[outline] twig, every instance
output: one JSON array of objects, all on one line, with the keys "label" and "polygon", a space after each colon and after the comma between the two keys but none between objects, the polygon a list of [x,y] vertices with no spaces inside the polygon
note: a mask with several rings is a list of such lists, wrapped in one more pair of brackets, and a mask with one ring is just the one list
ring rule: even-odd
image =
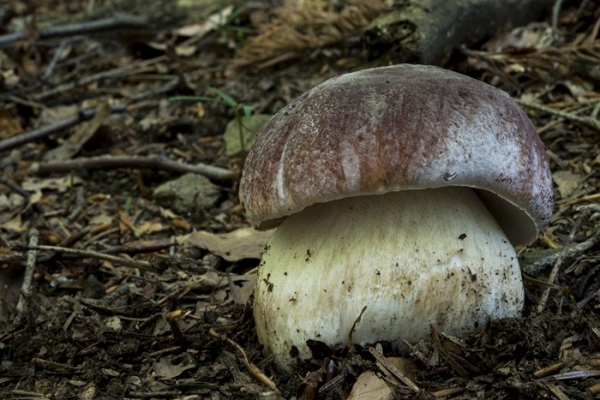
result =
[{"label": "twig", "polygon": [[255,365],[249,360],[243,348],[238,344],[224,335],[221,335],[211,328],[209,331],[210,336],[219,339],[227,341],[231,345],[235,347],[242,356],[242,361],[246,367],[254,377],[273,391],[277,394],[280,393],[275,383],[268,377]]},{"label": "twig", "polygon": [[600,376],[600,371],[596,370],[580,370],[576,371],[572,371],[560,374],[554,375],[552,377],[557,380],[585,379],[591,377],[595,377]]},{"label": "twig", "polygon": [[365,305],[362,309],[359,315],[355,320],[349,332],[348,333],[348,348],[352,349],[353,345],[353,335],[356,329],[357,324],[361,321],[363,315],[369,306]]},{"label": "twig", "polygon": [[397,378],[412,390],[415,392],[420,392],[420,388],[409,378],[397,368],[392,364],[380,353],[374,348],[370,347],[368,350],[383,367],[384,367]]},{"label": "twig", "polygon": [[562,7],[562,0],[555,0],[555,2],[553,6],[552,15],[552,30],[553,32],[557,32],[558,28],[558,23],[560,11]]},{"label": "twig", "polygon": [[165,55],[157,57],[139,63],[127,64],[123,66],[84,77],[75,82],[63,84],[33,96],[35,101],[41,101],[49,97],[74,89],[75,87],[82,86],[95,82],[102,79],[116,77],[123,77],[130,71],[149,66],[167,60]]},{"label": "twig", "polygon": [[43,245],[39,246],[35,245],[29,245],[27,249],[32,250],[48,251],[60,253],[74,254],[88,258],[100,259],[123,265],[128,267],[155,272],[156,270],[149,262],[122,257],[115,256],[99,252],[88,250],[77,249],[55,246],[47,246]]},{"label": "twig", "polygon": [[52,74],[55,68],[57,63],[63,54],[63,52],[67,45],[73,41],[69,38],[64,38],[66,39],[61,40],[59,47],[55,51],[53,56],[50,62],[43,72],[42,77],[43,80],[47,80]]},{"label": "twig", "polygon": [[448,397],[449,396],[462,393],[467,389],[464,387],[458,386],[460,387],[455,387],[443,389],[438,390],[431,393],[434,398]]},{"label": "twig", "polygon": [[[566,243],[565,243],[561,252],[559,256],[556,260],[548,278],[548,283],[553,284],[559,269],[574,239],[575,234],[580,228],[584,221],[591,213],[589,209],[582,213],[578,219],[573,226]],[[539,315],[545,307],[547,301],[550,293],[551,288],[546,288],[542,294],[539,301],[536,311]]]},{"label": "twig", "polygon": [[174,239],[164,238],[166,239],[146,240],[137,240],[103,250],[102,253],[107,254],[123,253],[130,255],[148,253],[155,253],[176,245],[175,241]]},{"label": "twig", "polygon": [[[148,29],[148,21],[145,17],[123,14],[115,14],[113,17],[78,23],[54,26],[40,29],[37,36],[41,39],[45,39],[57,37],[65,37],[86,34],[102,33],[125,28],[132,29]],[[9,34],[0,36],[0,48],[5,48],[26,37],[30,34],[28,31],[20,31]]]},{"label": "twig", "polygon": [[104,169],[129,168],[135,168],[160,169],[173,172],[184,173],[193,173],[203,175],[214,179],[225,180],[229,180],[233,179],[237,176],[235,172],[222,168],[200,163],[193,165],[181,163],[162,157],[153,156],[149,157],[135,156],[101,156],[99,157],[85,158],[63,161],[56,161],[44,163],[36,163],[31,166],[32,172],[41,175],[46,175],[52,173],[61,173],[73,171]]},{"label": "twig", "polygon": [[539,369],[533,373],[533,377],[536,378],[541,378],[559,371],[567,364],[564,362],[559,362],[552,365]]},{"label": "twig", "polygon": [[19,397],[19,398],[38,399],[36,398],[43,399],[47,399],[47,395],[43,393],[26,391],[17,389],[14,389],[9,392],[12,394]]},{"label": "twig", "polygon": [[[553,254],[538,260],[533,263],[525,265],[522,268],[523,273],[527,275],[534,276],[538,275],[542,270],[556,263],[561,253],[555,253]],[[571,246],[566,250],[565,259],[571,259],[579,256],[600,243],[600,232],[585,241],[573,246]]]},{"label": "twig", "polygon": [[33,247],[37,246],[39,238],[39,233],[35,228],[30,231],[29,246],[30,249],[27,255],[27,260],[20,296],[16,307],[17,313],[16,321],[20,321],[28,310],[31,298],[33,275],[34,275],[37,255],[37,250]]},{"label": "twig", "polygon": [[[49,125],[4,140],[0,142],[0,152],[10,150],[24,144],[50,135],[59,131],[67,129],[83,121],[90,120],[96,115],[98,108],[89,108],[81,111],[74,116],[65,119]],[[122,113],[126,111],[126,104],[111,106],[111,113]]]},{"label": "twig", "polygon": [[599,294],[600,296],[600,289],[599,289],[580,301],[576,303],[576,305],[579,309],[583,309],[593,298],[598,296]]},{"label": "twig", "polygon": [[556,202],[560,205],[563,206],[567,206],[583,202],[590,201],[595,201],[599,199],[600,199],[600,193],[596,193],[594,194],[588,195],[577,198],[571,199],[566,199],[566,201],[562,202]]},{"label": "twig", "polygon": [[570,120],[576,122],[596,130],[600,131],[600,121],[593,118],[587,117],[582,117],[569,113],[558,110],[553,109],[539,104],[529,102],[518,99],[514,99],[517,103],[525,107],[540,111],[562,118]]},{"label": "twig", "polygon": [[149,98],[158,98],[160,94],[166,93],[175,89],[181,82],[180,78],[178,77],[170,80],[164,84],[160,86],[151,88],[151,89],[138,93],[136,93],[130,96],[131,101],[140,101]]}]

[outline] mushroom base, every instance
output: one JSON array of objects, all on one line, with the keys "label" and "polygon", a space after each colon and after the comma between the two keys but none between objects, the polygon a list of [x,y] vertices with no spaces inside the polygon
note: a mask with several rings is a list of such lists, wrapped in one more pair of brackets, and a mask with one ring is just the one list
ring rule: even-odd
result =
[{"label": "mushroom base", "polygon": [[415,342],[426,336],[432,326],[451,335],[480,328],[488,316],[494,319],[518,316],[522,309],[524,296],[520,269],[515,251],[498,225],[472,189],[463,187],[395,192],[376,196],[360,196],[312,206],[288,218],[277,230],[267,246],[259,269],[254,305],[254,313],[259,341],[264,345],[266,354],[273,354],[279,367],[289,372],[297,360],[312,357],[306,341],[310,339],[321,341],[331,346],[348,343],[352,327],[366,305],[366,309],[352,334],[353,343],[364,344],[387,340],[400,349],[406,345],[402,341]]}]

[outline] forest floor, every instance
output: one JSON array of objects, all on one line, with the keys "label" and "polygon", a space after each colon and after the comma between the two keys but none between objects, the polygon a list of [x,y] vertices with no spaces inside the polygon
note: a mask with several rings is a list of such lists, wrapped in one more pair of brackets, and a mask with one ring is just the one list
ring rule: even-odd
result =
[{"label": "forest floor", "polygon": [[[600,139],[600,50],[598,6],[592,1],[565,1],[556,20],[540,21],[455,53],[444,66],[506,90],[532,118],[548,151],[557,201],[550,227],[536,243],[518,250],[525,279],[526,303],[523,317],[490,322],[479,331],[456,339],[437,332],[412,346],[410,354],[398,354],[384,343],[377,347],[385,361],[377,362],[367,347],[329,349],[326,360],[316,355],[291,374],[282,374],[262,352],[254,327],[251,299],[260,256],[269,234],[252,231],[238,199],[238,184],[244,161],[236,122],[248,125],[258,117],[272,115],[309,88],[340,74],[379,65],[370,56],[358,26],[352,26],[333,41],[302,40],[320,13],[322,18],[347,18],[343,8],[306,12],[289,8],[283,12],[270,2],[243,3],[209,2],[197,13],[158,31],[122,14],[108,13],[103,17],[110,29],[99,29],[86,19],[94,2],[39,1],[32,5],[15,0],[0,4],[0,398],[12,399],[189,399],[346,399],[360,376],[371,389],[354,398],[592,399],[600,397]],[[165,182],[204,189],[184,198],[155,190]],[[278,30],[291,25],[297,17],[297,47],[278,39]],[[402,373],[419,387],[417,393],[397,378]],[[250,142],[253,132],[242,128],[242,135]],[[224,138],[229,123],[234,139]],[[395,373],[383,365],[388,362],[397,366]],[[176,183],[184,175],[194,183]]]}]

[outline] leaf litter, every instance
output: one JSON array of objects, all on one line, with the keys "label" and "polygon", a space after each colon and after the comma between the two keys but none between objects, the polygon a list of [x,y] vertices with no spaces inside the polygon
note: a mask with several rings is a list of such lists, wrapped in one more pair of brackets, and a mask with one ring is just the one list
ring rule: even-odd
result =
[{"label": "leaf litter", "polygon": [[[564,2],[557,18],[502,34],[480,48],[461,49],[462,59],[449,66],[507,90],[528,111],[547,147],[557,191],[557,206],[549,229],[537,243],[518,250],[525,274],[526,306],[523,318],[490,321],[478,331],[453,338],[435,330],[423,342],[410,344],[410,354],[398,354],[386,344],[331,348],[315,340],[309,343],[314,355],[291,375],[282,375],[262,353],[254,332],[251,304],[258,260],[270,233],[252,231],[237,198],[237,183],[244,155],[227,155],[223,133],[237,112],[223,102],[170,102],[174,96],[210,97],[214,87],[254,114],[273,114],[303,91],[332,76],[371,65],[360,44],[361,27],[383,10],[363,2],[342,2],[332,9],[316,0],[282,6],[210,2],[194,7],[182,2],[177,8],[145,6],[147,14],[136,14],[135,2],[100,2],[85,4],[65,2],[38,2],[34,8],[12,0],[4,6],[5,27],[0,28],[0,179],[0,392],[2,398],[206,398],[365,399],[384,398],[587,399],[600,397],[600,322],[598,317],[600,224],[599,141],[598,16],[591,1]],[[152,200],[152,189],[187,172],[205,174],[220,188],[216,204],[178,213]],[[114,18],[114,10],[145,16],[143,29],[136,18]],[[52,33],[68,25],[79,33],[58,37]],[[312,23],[320,19],[330,21],[328,27]],[[17,40],[5,35],[21,31]],[[112,28],[99,32],[101,23]]]}]

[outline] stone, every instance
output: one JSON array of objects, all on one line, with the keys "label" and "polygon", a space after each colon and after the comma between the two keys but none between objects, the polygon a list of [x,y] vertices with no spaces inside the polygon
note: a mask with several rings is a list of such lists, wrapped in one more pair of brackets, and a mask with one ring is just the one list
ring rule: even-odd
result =
[{"label": "stone", "polygon": [[156,202],[162,206],[171,209],[177,213],[184,215],[193,210],[210,207],[214,205],[220,195],[220,188],[208,179],[198,174],[188,173],[175,180],[169,181],[161,185],[155,189],[153,195]]}]

